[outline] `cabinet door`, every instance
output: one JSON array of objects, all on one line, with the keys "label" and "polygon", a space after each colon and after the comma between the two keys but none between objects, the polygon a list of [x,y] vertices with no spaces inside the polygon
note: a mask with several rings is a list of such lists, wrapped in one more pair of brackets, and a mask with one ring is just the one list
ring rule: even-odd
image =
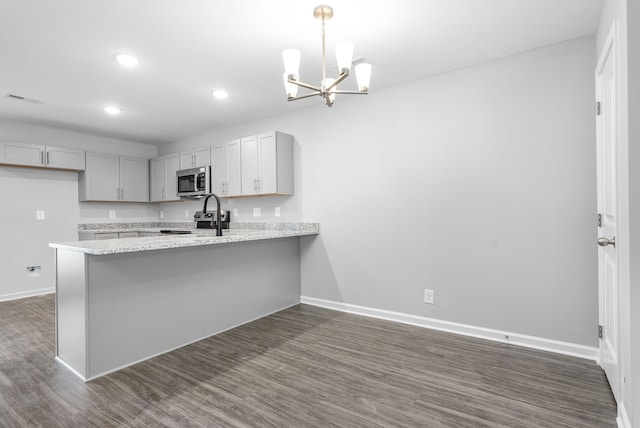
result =
[{"label": "cabinet door", "polygon": [[177,176],[176,172],[180,169],[179,160],[179,153],[164,156],[165,185],[164,200],[167,201],[176,201],[181,199],[177,195]]},{"label": "cabinet door", "polygon": [[212,192],[220,196],[227,196],[226,191],[226,153],[225,144],[217,144],[212,147],[211,153],[212,163]]},{"label": "cabinet door", "polygon": [[258,162],[259,171],[258,178],[258,194],[275,194],[278,190],[277,170],[276,133],[266,133],[258,136],[259,161]]},{"label": "cabinet door", "polygon": [[78,150],[54,147],[47,146],[46,148],[45,165],[48,167],[81,171],[85,169],[85,154],[83,150]]},{"label": "cabinet door", "polygon": [[79,183],[79,192],[80,200],[111,201],[119,201],[119,182],[120,178],[119,169],[119,156],[99,153],[86,152],[86,168],[85,172],[80,174]]},{"label": "cabinet door", "polygon": [[165,161],[164,157],[158,157],[150,160],[150,202],[158,202],[164,200],[165,184]]},{"label": "cabinet door", "polygon": [[189,152],[180,152],[180,157],[179,161],[180,169],[186,169],[191,168],[195,166],[195,153],[191,151],[187,151]]},{"label": "cabinet door", "polygon": [[194,167],[197,167],[211,164],[211,160],[210,147],[205,147],[198,149],[194,150],[194,156],[195,162]]},{"label": "cabinet door", "polygon": [[257,136],[253,136],[249,137],[241,138],[241,173],[242,179],[241,183],[242,195],[258,195],[257,182],[259,176],[258,169],[258,141]]},{"label": "cabinet door", "polygon": [[25,144],[21,143],[5,142],[2,145],[2,153],[0,157],[3,163],[7,164],[33,166],[44,166],[44,146],[42,145]]},{"label": "cabinet door", "polygon": [[135,158],[131,157],[120,157],[120,200],[131,202],[149,202],[149,163],[148,159]]},{"label": "cabinet door", "polygon": [[241,187],[242,178],[241,171],[241,139],[236,139],[225,144],[226,176],[226,196],[239,196],[242,194]]},{"label": "cabinet door", "polygon": [[180,169],[185,169],[207,165],[210,165],[211,160],[210,147],[205,147],[184,152],[180,152]]}]

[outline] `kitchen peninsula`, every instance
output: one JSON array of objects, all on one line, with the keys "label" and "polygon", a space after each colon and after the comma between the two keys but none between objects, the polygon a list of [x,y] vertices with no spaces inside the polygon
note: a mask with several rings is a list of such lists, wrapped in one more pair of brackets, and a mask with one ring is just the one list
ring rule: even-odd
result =
[{"label": "kitchen peninsula", "polygon": [[311,239],[320,232],[318,223],[254,224],[250,228],[225,230],[223,236],[217,237],[214,231],[198,230],[191,234],[54,243],[56,270],[56,358],[87,381],[297,304],[300,300],[300,268],[299,239]]}]

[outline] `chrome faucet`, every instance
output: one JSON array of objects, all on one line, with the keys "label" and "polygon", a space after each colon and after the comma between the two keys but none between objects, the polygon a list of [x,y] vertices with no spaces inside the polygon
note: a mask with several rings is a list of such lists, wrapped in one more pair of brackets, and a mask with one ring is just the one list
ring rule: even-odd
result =
[{"label": "chrome faucet", "polygon": [[207,203],[210,197],[215,197],[217,206],[216,211],[216,236],[222,236],[222,216],[221,205],[219,197],[213,193],[209,193],[211,194],[207,194],[204,200],[203,213],[202,212],[203,218],[207,212]]}]

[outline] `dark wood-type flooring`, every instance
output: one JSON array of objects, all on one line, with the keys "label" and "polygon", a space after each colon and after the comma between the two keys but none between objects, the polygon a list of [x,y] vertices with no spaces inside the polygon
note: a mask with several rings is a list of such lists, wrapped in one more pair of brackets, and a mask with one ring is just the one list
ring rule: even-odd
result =
[{"label": "dark wood-type flooring", "polygon": [[536,427],[615,427],[615,404],[601,368],[591,361],[368,318],[300,305],[85,384],[54,360],[54,296],[50,295],[0,303],[0,426],[5,427],[190,427]]}]

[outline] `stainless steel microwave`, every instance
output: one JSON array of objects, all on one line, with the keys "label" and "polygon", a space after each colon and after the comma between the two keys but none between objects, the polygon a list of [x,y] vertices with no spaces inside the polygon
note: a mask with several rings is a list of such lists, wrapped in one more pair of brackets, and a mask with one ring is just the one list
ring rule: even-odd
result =
[{"label": "stainless steel microwave", "polygon": [[199,167],[182,170],[177,171],[177,195],[180,197],[201,197],[211,193],[211,166],[202,166]]}]

